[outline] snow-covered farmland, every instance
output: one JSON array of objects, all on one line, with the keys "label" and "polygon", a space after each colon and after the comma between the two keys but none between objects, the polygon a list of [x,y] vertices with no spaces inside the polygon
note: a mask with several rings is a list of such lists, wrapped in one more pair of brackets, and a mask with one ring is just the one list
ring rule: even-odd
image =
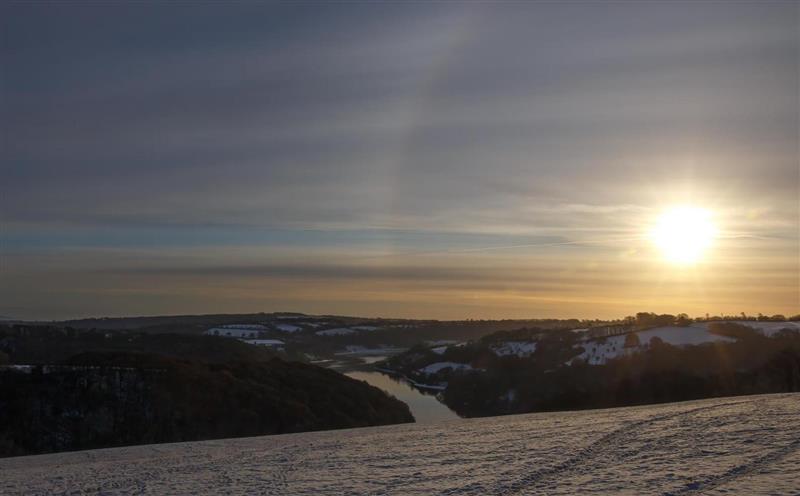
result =
[{"label": "snow-covered farmland", "polygon": [[316,335],[323,336],[336,336],[354,334],[359,332],[350,328],[335,328],[331,329],[323,330],[315,332]]},{"label": "snow-covered farmland", "polygon": [[436,341],[430,341],[426,342],[427,345],[432,347],[430,351],[438,355],[443,355],[448,348],[457,348],[465,346],[468,343],[451,340],[438,340]]},{"label": "snow-covered farmland", "polygon": [[386,356],[398,354],[406,350],[406,348],[382,346],[374,348],[370,348],[358,345],[349,345],[345,347],[345,351],[334,353],[338,356],[352,355],[365,356]]},{"label": "snow-covered farmland", "polygon": [[245,343],[256,346],[261,346],[275,348],[282,348],[285,344],[283,341],[274,339],[247,339],[242,341],[246,342]]},{"label": "snow-covered farmland", "polygon": [[598,365],[605,364],[608,360],[639,351],[650,345],[653,338],[659,338],[665,343],[675,346],[695,345],[715,341],[733,341],[733,338],[712,334],[705,327],[699,326],[680,327],[672,326],[663,326],[633,333],[638,338],[638,345],[625,347],[626,340],[630,334],[620,335],[597,339],[596,338],[585,341],[579,344],[585,351],[576,357],[592,365]]},{"label": "snow-covered farmland", "polygon": [[643,345],[649,343],[652,338],[657,337],[666,343],[676,346],[693,345],[716,341],[734,341],[733,338],[712,334],[705,328],[691,326],[687,327],[664,326],[637,332],[640,341]]},{"label": "snow-covered farmland", "polygon": [[625,336],[615,336],[600,340],[592,340],[580,344],[585,350],[575,358],[582,360],[591,365],[599,365],[604,364],[609,360],[621,356],[627,352],[624,347]]},{"label": "snow-covered farmland", "polygon": [[287,333],[292,333],[297,332],[302,330],[302,327],[295,325],[288,324],[282,323],[278,323],[280,324],[275,324],[275,326],[276,330]]},{"label": "snow-covered farmland", "polygon": [[453,362],[436,362],[419,369],[420,373],[429,375],[437,373],[440,371],[448,368],[455,372],[456,371],[464,371],[473,370],[473,368],[468,364]]},{"label": "snow-covered farmland", "polygon": [[[783,329],[788,329],[800,332],[800,322],[770,322],[748,321],[731,321],[729,322],[750,327],[759,331],[766,336],[770,336]],[[699,324],[694,324],[695,326],[707,328],[709,323],[697,323]]]},{"label": "snow-covered farmland", "polygon": [[360,325],[358,326],[352,326],[352,329],[360,331],[374,331],[380,328],[376,326],[364,325]]},{"label": "snow-covered farmland", "polygon": [[604,410],[545,413],[285,435],[144,446],[0,459],[0,493],[7,496],[64,494],[149,495],[265,494],[326,495],[354,494],[445,495],[547,494],[718,495],[800,494],[800,394],[727,398]]}]

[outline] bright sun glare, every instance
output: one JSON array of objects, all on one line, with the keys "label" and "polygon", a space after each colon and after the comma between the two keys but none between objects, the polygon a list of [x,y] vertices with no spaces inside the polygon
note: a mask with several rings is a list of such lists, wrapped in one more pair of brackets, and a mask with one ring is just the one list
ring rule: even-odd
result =
[{"label": "bright sun glare", "polygon": [[688,206],[677,206],[665,210],[660,216],[651,232],[651,239],[662,253],[666,260],[674,264],[683,265],[694,264],[700,260],[716,236],[716,229],[712,221],[711,212],[705,209]]}]

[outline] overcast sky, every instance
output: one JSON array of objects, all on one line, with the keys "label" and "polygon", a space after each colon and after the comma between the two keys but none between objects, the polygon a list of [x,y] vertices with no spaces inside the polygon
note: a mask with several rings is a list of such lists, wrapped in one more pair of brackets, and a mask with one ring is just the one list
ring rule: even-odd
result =
[{"label": "overcast sky", "polygon": [[[617,317],[644,310],[678,313],[800,313],[800,167],[798,163],[798,3],[797,2],[540,2],[484,3],[480,2],[156,3],[3,3],[0,10],[3,37],[0,55],[0,114],[3,142],[0,181],[0,315],[29,318],[291,310],[318,313],[442,318],[517,317]],[[688,203],[711,210],[721,233],[704,260],[691,268],[666,265],[644,235],[658,213],[670,205]]]}]

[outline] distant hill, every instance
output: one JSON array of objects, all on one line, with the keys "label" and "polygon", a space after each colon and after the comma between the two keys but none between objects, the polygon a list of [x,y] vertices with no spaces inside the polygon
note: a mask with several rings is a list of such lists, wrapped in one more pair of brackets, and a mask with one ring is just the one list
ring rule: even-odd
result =
[{"label": "distant hill", "polygon": [[21,364],[53,364],[60,363],[76,355],[89,352],[102,352],[113,353],[124,352],[147,353],[185,360],[213,363],[221,363],[231,361],[266,361],[276,357],[275,353],[262,347],[253,346],[238,340],[211,336],[195,335],[151,334],[128,332],[83,331],[69,328],[50,326],[0,325],[0,352],[6,354],[8,363]]},{"label": "distant hill", "polygon": [[51,323],[57,325],[82,329],[121,330],[136,330],[166,326],[179,326],[184,327],[199,326],[198,329],[216,325],[258,323],[273,315],[289,315],[284,313],[278,314],[252,313],[254,314],[218,314],[196,315],[154,316],[130,317],[108,317],[77,319]]},{"label": "distant hill", "polygon": [[800,391],[800,325],[794,322],[747,322],[712,322],[681,326],[596,328],[567,331],[528,328],[510,332],[501,331],[474,341],[445,345],[418,345],[381,363],[378,367],[406,377],[422,388],[438,390],[444,403],[460,415],[469,417],[542,411],[611,407],[695,399],[716,396]]},{"label": "distant hill", "polygon": [[327,369],[278,358],[285,355],[235,339],[202,335],[152,334],[130,331],[82,330],[63,326],[0,325],[0,456],[5,456],[134,444],[168,442],[367,426],[414,421],[407,406],[380,390]]}]

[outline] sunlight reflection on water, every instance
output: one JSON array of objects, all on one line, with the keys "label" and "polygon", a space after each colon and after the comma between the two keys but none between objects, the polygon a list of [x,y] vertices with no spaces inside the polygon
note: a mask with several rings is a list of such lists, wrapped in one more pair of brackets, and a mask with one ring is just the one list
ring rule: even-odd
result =
[{"label": "sunlight reflection on water", "polygon": [[414,417],[418,423],[431,423],[460,418],[456,414],[432,395],[422,393],[404,382],[378,372],[366,371],[353,371],[344,374],[355,379],[364,381],[387,392],[408,405]]}]

